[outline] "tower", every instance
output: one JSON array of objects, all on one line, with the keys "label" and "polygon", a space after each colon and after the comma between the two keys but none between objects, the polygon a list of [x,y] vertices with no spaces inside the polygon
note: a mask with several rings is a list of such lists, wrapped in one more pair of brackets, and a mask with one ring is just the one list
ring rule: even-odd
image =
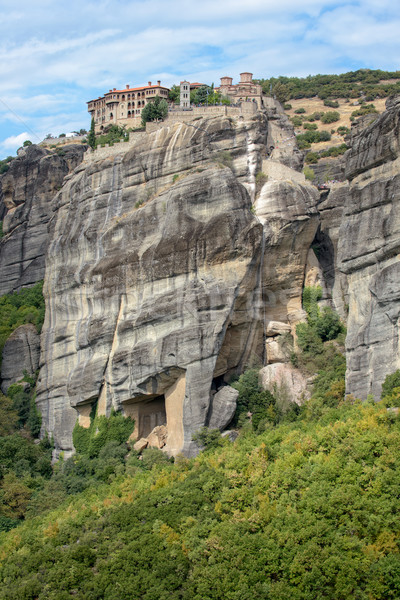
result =
[{"label": "tower", "polygon": [[180,108],[184,110],[190,108],[190,83],[187,81],[182,81],[180,84]]}]

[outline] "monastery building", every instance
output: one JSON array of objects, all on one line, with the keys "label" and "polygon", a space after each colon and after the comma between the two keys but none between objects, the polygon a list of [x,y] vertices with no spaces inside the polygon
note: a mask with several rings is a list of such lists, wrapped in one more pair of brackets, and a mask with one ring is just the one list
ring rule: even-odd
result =
[{"label": "monastery building", "polygon": [[141,125],[141,112],[145,105],[151,100],[158,96],[168,101],[169,88],[161,86],[160,80],[154,86],[150,80],[146,86],[131,88],[127,84],[125,90],[118,90],[115,88],[107,93],[102,97],[88,102],[88,111],[94,119],[96,132],[100,132],[106,125],[115,124],[120,126],[125,125],[128,127],[137,127]]}]

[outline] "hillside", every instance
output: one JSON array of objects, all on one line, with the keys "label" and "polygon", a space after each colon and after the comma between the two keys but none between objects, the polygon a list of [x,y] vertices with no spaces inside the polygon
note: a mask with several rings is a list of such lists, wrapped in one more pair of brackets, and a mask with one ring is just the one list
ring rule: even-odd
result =
[{"label": "hillside", "polygon": [[0,538],[0,599],[5,600],[62,600],[72,597],[77,599],[128,600],[139,598],[144,600],[181,599],[194,600],[239,599],[253,600],[366,599],[383,600],[400,597],[400,523],[397,504],[400,491],[400,429],[397,415],[380,406],[345,403],[335,408],[309,407],[296,421],[268,427],[258,436],[245,427],[235,444],[225,441],[220,448],[210,450],[191,460],[181,457],[173,464],[164,463],[155,450],[139,461],[134,453],[109,476],[106,484],[89,488],[60,505],[57,509],[35,518]]}]

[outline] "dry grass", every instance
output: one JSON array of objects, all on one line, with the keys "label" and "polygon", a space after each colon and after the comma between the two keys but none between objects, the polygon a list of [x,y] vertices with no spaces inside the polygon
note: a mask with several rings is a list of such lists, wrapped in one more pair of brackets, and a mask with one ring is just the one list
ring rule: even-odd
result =
[{"label": "dry grass", "polygon": [[[354,105],[355,100],[351,99],[349,102],[345,102],[344,99],[338,99],[339,104],[339,108],[331,108],[324,105],[323,100],[316,98],[306,98],[295,100],[289,100],[288,103],[292,105],[292,109],[284,112],[290,117],[296,116],[295,111],[300,108],[305,108],[306,114],[310,114],[314,112],[321,112],[336,111],[340,113],[341,117],[339,121],[329,124],[324,124],[320,121],[314,121],[318,126],[318,130],[323,131],[329,131],[333,130],[337,131],[338,127],[344,126],[350,129],[351,125],[350,117],[352,112],[358,109],[360,105]],[[334,146],[340,145],[344,140],[342,136],[334,132],[330,141],[313,144],[311,150],[322,150]],[[386,99],[374,99],[373,103],[379,113],[384,112]],[[296,135],[307,132],[303,127],[297,127],[295,130]]]}]

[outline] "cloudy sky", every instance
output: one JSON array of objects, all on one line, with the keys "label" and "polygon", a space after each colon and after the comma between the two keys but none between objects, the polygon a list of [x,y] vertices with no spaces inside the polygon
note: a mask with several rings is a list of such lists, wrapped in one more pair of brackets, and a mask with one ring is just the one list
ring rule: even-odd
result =
[{"label": "cloudy sky", "polygon": [[220,76],[229,75],[238,80],[240,71],[250,71],[258,78],[280,75],[305,76],[318,73],[339,73],[360,68],[400,69],[400,4],[398,0],[98,0],[0,0],[2,16],[0,24],[0,158],[14,153],[26,138],[38,143],[48,133],[57,134],[91,126],[85,103],[114,87],[136,86],[160,79],[167,87],[184,79],[218,84]]}]

